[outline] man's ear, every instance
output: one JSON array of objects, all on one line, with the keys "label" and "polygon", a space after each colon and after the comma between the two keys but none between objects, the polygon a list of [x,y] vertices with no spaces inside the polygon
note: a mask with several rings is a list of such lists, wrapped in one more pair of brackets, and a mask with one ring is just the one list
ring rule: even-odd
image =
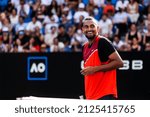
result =
[{"label": "man's ear", "polygon": [[100,33],[100,28],[101,27],[97,26],[97,32]]},{"label": "man's ear", "polygon": [[84,34],[84,28],[82,27],[81,29]]}]

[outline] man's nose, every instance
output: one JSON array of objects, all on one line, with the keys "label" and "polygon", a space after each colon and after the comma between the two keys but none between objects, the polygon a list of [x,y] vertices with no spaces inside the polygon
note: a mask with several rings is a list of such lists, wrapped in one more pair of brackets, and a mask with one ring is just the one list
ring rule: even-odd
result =
[{"label": "man's nose", "polygon": [[89,27],[88,26],[87,31],[93,30]]}]

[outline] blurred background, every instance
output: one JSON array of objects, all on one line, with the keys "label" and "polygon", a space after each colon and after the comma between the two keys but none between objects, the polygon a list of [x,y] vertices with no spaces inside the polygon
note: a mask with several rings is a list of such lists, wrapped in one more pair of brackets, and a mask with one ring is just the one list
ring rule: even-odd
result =
[{"label": "blurred background", "polygon": [[[62,98],[79,98],[80,95],[84,95],[83,77],[80,73],[82,57],[82,46],[88,39],[82,34],[81,25],[83,19],[88,16],[94,17],[97,21],[100,28],[99,34],[108,38],[113,44],[120,54],[124,61],[124,66],[122,69],[118,69],[118,85],[119,99],[150,99],[149,74],[148,70],[150,65],[149,59],[150,55],[150,0],[0,0],[0,74],[0,99],[16,99],[16,97],[29,96],[64,97]],[[43,81],[39,80],[29,80],[28,77],[30,70],[29,70],[32,65],[28,58],[31,57],[38,57],[43,56],[47,58],[46,70],[48,70],[47,79]],[[41,76],[36,73],[30,76]],[[37,66],[38,62],[36,62]]]}]

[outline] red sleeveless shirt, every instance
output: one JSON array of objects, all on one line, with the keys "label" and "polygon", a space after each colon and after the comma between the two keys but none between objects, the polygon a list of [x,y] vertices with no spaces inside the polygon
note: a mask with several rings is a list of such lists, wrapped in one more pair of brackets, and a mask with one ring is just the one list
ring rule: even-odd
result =
[{"label": "red sleeveless shirt", "polygon": [[[95,74],[86,75],[84,81],[85,79],[85,91],[86,99],[88,99],[95,100],[100,98],[106,95],[112,94],[115,97],[117,97],[117,93],[116,76],[116,70],[109,70],[111,71],[101,72],[102,71],[98,72],[94,73]],[[93,43],[91,47],[89,47],[89,43],[87,42],[84,46],[83,51],[84,67],[93,66],[99,66],[103,64],[108,64],[109,60],[106,62],[101,62],[100,58],[99,57],[98,45],[100,38],[101,37],[96,37],[96,38]]]}]

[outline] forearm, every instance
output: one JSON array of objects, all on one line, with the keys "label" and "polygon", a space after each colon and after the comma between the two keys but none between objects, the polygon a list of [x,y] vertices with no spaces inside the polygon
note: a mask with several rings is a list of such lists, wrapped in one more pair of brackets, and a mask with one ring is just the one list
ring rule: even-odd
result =
[{"label": "forearm", "polygon": [[95,72],[101,72],[99,71],[103,72],[111,70],[116,69],[120,67],[122,67],[122,63],[114,60],[115,61],[111,61],[110,63],[98,66],[95,66],[94,70],[95,68]]}]

